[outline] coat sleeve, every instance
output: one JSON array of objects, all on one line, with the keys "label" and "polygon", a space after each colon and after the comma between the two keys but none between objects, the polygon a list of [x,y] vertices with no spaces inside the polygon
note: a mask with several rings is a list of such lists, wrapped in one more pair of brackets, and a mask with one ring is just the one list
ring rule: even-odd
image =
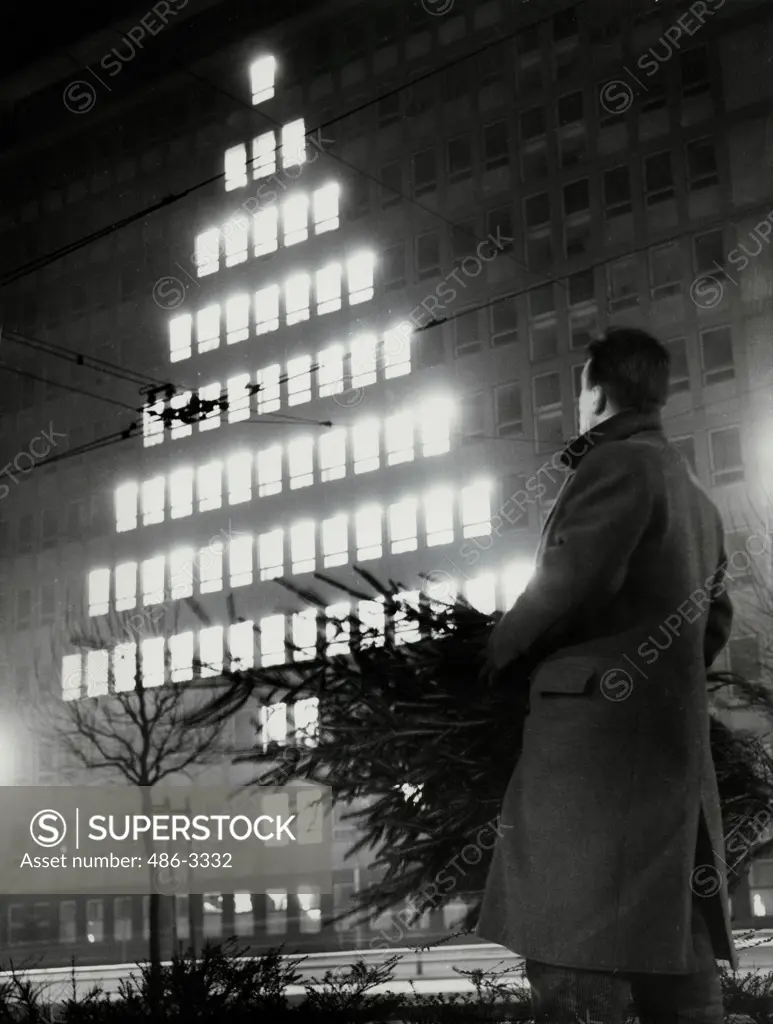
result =
[{"label": "coat sleeve", "polygon": [[710,587],[710,603],[704,641],[704,660],[706,668],[710,667],[727,643],[730,637],[733,618],[733,607],[727,591],[726,574],[727,558],[723,543],[721,550],[720,562]]},{"label": "coat sleeve", "polygon": [[541,564],[522,594],[494,628],[489,639],[488,656],[493,668],[498,672],[517,659],[528,659],[531,650],[571,629],[575,614],[588,605],[606,603],[620,590],[627,575],[630,560],[651,520],[655,501],[653,483],[647,459],[620,443],[609,443],[584,459],[566,489],[549,544],[543,552]]}]

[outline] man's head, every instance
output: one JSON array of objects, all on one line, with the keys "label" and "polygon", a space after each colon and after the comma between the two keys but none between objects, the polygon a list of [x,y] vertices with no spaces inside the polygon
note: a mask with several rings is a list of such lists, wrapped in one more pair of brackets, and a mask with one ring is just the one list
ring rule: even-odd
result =
[{"label": "man's head", "polygon": [[587,359],[582,371],[582,387],[579,399],[580,430],[583,434],[623,410],[649,411],[662,408],[667,400],[670,360],[667,348],[643,330],[622,327],[609,329],[603,337],[588,345]]}]

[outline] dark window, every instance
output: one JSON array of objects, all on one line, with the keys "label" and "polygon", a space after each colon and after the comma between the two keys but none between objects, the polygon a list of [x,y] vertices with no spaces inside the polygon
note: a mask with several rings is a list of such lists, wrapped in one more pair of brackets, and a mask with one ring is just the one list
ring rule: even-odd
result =
[{"label": "dark window", "polygon": [[483,136],[484,165],[486,170],[494,169],[509,164],[509,138],[507,122],[501,121],[484,127]]},{"label": "dark window", "polygon": [[498,436],[510,436],[523,433],[522,391],[520,382],[514,382],[497,387],[495,391],[495,417]]},{"label": "dark window", "polygon": [[704,45],[700,47],[685,51],[679,54],[681,76],[682,92],[686,98],[709,90],[710,84],[710,75],[707,49]]},{"label": "dark window", "polygon": [[463,443],[483,436],[485,432],[486,392],[477,392],[464,397],[462,412],[462,437]]},{"label": "dark window", "polygon": [[738,530],[736,531],[728,531],[725,536],[724,546],[728,562],[728,571],[731,583],[748,583],[754,580],[754,562],[749,548],[760,550],[754,545],[750,545],[751,533],[747,530]]},{"label": "dark window", "polygon": [[564,206],[564,211],[567,216],[588,210],[590,205],[589,192],[589,184],[588,179],[581,179],[581,180],[565,185],[563,190]]},{"label": "dark window", "polygon": [[478,310],[463,310],[453,318],[455,337],[455,355],[460,356],[477,352],[483,348],[478,327]]},{"label": "dark window", "polygon": [[516,301],[514,297],[496,299],[490,307],[490,317],[491,339],[493,345],[502,345],[516,340],[518,332]]},{"label": "dark window", "polygon": [[741,445],[740,432],[739,427],[730,427],[709,432],[709,442],[712,476],[712,485],[719,485],[743,481],[744,477],[744,470]]},{"label": "dark window", "polygon": [[538,25],[532,25],[519,31],[516,36],[516,42],[518,53],[523,54],[532,53],[540,48],[539,31]]},{"label": "dark window", "polygon": [[695,270],[697,274],[716,274],[721,271],[724,266],[726,255],[723,239],[723,230],[719,228],[695,237],[694,242]]},{"label": "dark window", "polygon": [[400,120],[402,113],[401,107],[402,93],[397,92],[380,99],[378,106],[378,115],[379,125],[383,127]]},{"label": "dark window", "polygon": [[513,237],[513,225],[511,209],[509,206],[495,208],[487,213],[486,228],[487,234],[493,237],[503,247],[500,251],[511,251],[513,247],[512,243]]},{"label": "dark window", "polygon": [[630,169],[626,166],[620,166],[604,172],[604,199],[606,216],[614,216],[630,212],[632,211]]},{"label": "dark window", "polygon": [[546,132],[546,124],[545,111],[543,107],[535,107],[520,114],[520,125],[521,137],[524,142],[540,137],[544,136]]},{"label": "dark window", "polygon": [[645,159],[644,163],[645,173],[645,184],[647,195],[647,204],[652,205],[674,197],[673,177],[670,152],[666,152],[655,154]]},{"label": "dark window", "polygon": [[576,305],[593,300],[595,296],[594,272],[592,268],[572,275],[567,279],[568,285],[568,300],[570,305]]},{"label": "dark window", "polygon": [[689,143],[686,148],[688,176],[688,186],[691,191],[695,191],[718,184],[718,177],[715,148],[713,139],[707,137]]},{"label": "dark window", "polygon": [[470,255],[474,249],[476,244],[475,226],[472,221],[467,221],[451,226],[451,245],[452,257],[455,261],[459,261]]},{"label": "dark window", "polygon": [[530,228],[541,226],[550,222],[550,198],[548,193],[544,192],[527,198],[524,205],[526,226]]},{"label": "dark window", "polygon": [[554,289],[552,284],[546,284],[529,290],[529,309],[531,318],[554,313],[556,308],[555,304]]},{"label": "dark window", "polygon": [[578,31],[576,8],[571,7],[553,16],[553,39],[557,41],[576,36]]},{"label": "dark window", "polygon": [[369,212],[370,206],[370,180],[362,175],[358,174],[350,178],[349,191],[349,220],[355,220],[365,215]]},{"label": "dark window", "polygon": [[703,368],[703,380],[704,386],[725,382],[735,378],[735,373],[731,329],[726,326],[701,331],[701,344]]},{"label": "dark window", "polygon": [[437,167],[436,152],[434,148],[429,148],[414,155],[412,160],[413,172],[413,184],[414,196],[420,196],[436,189],[437,185]]},{"label": "dark window", "polygon": [[383,255],[383,281],[385,289],[389,290],[402,287],[406,284],[405,271],[405,244],[401,242],[387,248]]},{"label": "dark window", "polygon": [[450,182],[456,182],[470,177],[472,164],[472,149],[469,133],[448,141],[447,146],[448,175]]},{"label": "dark window", "polygon": [[416,240],[416,251],[417,275],[419,279],[429,278],[439,273],[440,269],[440,245],[438,232],[432,231],[419,236]]},{"label": "dark window", "polygon": [[690,382],[686,343],[686,338],[669,339],[665,344],[670,356],[670,369],[669,390],[671,395],[690,391]]},{"label": "dark window", "polygon": [[397,205],[401,202],[402,182],[402,167],[400,161],[394,161],[381,167],[379,174],[379,178],[381,182],[381,202],[382,208],[388,208]]},{"label": "dark window", "polygon": [[457,100],[464,96],[468,95],[471,89],[471,79],[470,62],[463,61],[455,66],[446,70],[444,77],[444,97],[446,101],[452,101]]},{"label": "dark window", "polygon": [[564,127],[570,124],[583,120],[583,94],[580,92],[575,92],[559,98],[557,107],[559,127]]}]

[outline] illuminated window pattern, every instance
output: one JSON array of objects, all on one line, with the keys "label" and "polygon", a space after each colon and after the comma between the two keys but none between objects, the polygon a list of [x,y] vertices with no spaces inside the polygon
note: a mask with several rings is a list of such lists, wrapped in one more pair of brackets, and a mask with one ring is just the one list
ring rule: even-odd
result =
[{"label": "illuminated window pattern", "polygon": [[[137,666],[142,673],[145,685],[156,686],[168,679],[181,683],[196,676],[196,661],[202,663],[198,673],[204,678],[220,674],[227,654],[233,667],[265,666],[313,657],[318,645],[330,654],[348,654],[353,632],[349,619],[353,610],[348,601],[328,606],[321,615],[315,607],[307,607],[291,613],[269,615],[256,622],[235,623],[226,630],[218,624],[168,637],[150,637],[135,643],[120,643],[115,648],[68,654],[63,657],[61,681],[63,698],[68,700],[134,688]],[[440,607],[460,593],[483,612],[509,608],[525,588],[533,571],[533,562],[523,558],[505,567],[500,573],[484,572],[460,582],[448,578],[428,580],[423,591],[404,592],[400,597]],[[310,743],[316,741],[318,722],[316,701],[312,698],[298,701],[292,709],[281,703],[262,707],[263,741],[285,743],[288,737],[288,712],[292,713],[294,728],[306,734]],[[359,637],[360,644],[382,644],[387,629],[393,629],[396,643],[408,643],[419,638],[419,628],[398,613],[392,621],[386,615],[383,599],[358,601],[355,611],[364,632]],[[382,532],[380,510],[371,506],[362,509],[363,541],[372,542]]]}]

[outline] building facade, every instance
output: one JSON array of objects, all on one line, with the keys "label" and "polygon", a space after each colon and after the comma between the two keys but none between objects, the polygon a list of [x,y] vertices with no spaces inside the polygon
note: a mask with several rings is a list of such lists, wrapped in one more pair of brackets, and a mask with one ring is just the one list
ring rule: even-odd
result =
[{"label": "building facade", "polygon": [[[225,661],[266,666],[309,654],[319,639],[315,615],[276,581],[309,586],[316,571],[350,585],[357,564],[422,600],[462,593],[481,608],[507,607],[526,584],[541,527],[562,481],[553,456],[577,428],[575,409],[585,345],[612,323],[644,326],[669,343],[673,392],[663,416],[668,430],[722,508],[736,572],[737,629],[724,662],[755,676],[766,671],[767,644],[754,599],[770,572],[767,496],[772,370],[769,294],[773,90],[761,41],[771,22],[764,4],[456,3],[341,5],[321,16],[312,7],[272,26],[248,24],[217,37],[208,11],[189,19],[194,59],[169,71],[168,57],[182,28],[165,24],[144,53],[123,45],[93,50],[92,64],[116,90],[98,89],[96,75],[54,80],[27,100],[51,122],[4,159],[2,341],[7,381],[2,571],[5,784],[54,784],[62,775],[55,749],[37,741],[24,696],[42,679],[54,682],[64,700],[86,700],[123,685],[138,654],[147,680],[216,678]],[[359,930],[322,924],[366,878],[366,861],[342,863],[350,832],[340,823],[335,897],[300,891],[180,898],[165,922],[165,944],[236,934],[256,950],[286,941],[309,949],[419,943],[448,932],[462,905],[431,913],[410,931],[385,918]],[[148,909],[140,898],[21,900],[7,894],[0,935],[6,956],[46,949],[46,962],[125,962],[144,955]],[[773,921],[773,867],[761,861],[737,895],[732,909],[738,925]],[[290,728],[316,729],[314,703],[263,709],[265,738],[281,741]],[[100,651],[78,652],[68,631],[74,621],[97,627],[118,617],[130,630]],[[335,618],[356,612],[379,628],[392,629],[376,600],[347,604],[336,589],[314,582]],[[233,742],[250,740],[247,719],[233,723]],[[229,625],[227,594],[245,625]],[[346,650],[345,630],[321,638]],[[186,602],[191,597],[207,611],[206,626]],[[58,120],[45,103],[58,95]]]}]

